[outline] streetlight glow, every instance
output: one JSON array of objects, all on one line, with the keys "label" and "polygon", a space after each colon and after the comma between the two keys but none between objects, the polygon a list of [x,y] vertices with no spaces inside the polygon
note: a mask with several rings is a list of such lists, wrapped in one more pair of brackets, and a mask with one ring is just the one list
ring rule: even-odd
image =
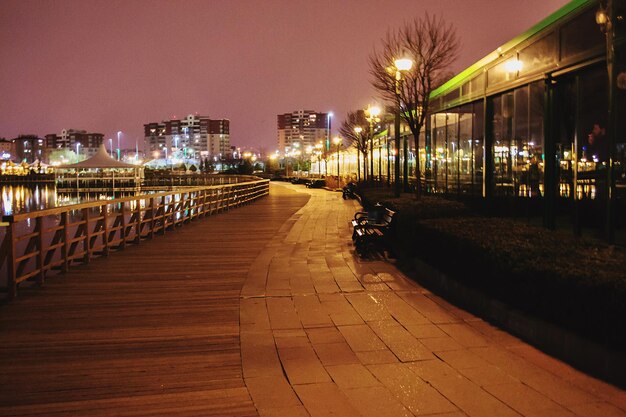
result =
[{"label": "streetlight glow", "polygon": [[394,62],[396,69],[400,71],[407,71],[411,69],[413,65],[413,61],[411,59],[407,58],[399,58],[401,59],[396,59]]},{"label": "streetlight glow", "polygon": [[367,111],[371,117],[375,118],[379,116],[381,114],[381,110],[380,107],[376,106],[370,106],[372,107],[368,107]]},{"label": "streetlight glow", "polygon": [[522,61],[516,59],[512,59],[505,62],[504,67],[506,71],[506,72],[513,73],[517,72],[522,70],[523,66],[523,65]]}]

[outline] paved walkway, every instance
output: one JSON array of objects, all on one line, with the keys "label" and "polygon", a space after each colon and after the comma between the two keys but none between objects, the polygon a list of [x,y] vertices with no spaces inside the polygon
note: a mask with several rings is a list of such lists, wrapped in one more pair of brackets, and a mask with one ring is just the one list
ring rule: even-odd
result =
[{"label": "paved walkway", "polygon": [[0,309],[0,415],[145,415],[378,416],[616,416],[626,415],[626,392],[578,372],[445,301],[414,283],[386,261],[359,261],[354,255],[348,221],[358,208],[356,201],[342,201],[341,194],[284,184],[272,184],[270,196],[256,203],[184,227],[164,237],[136,246],[49,280],[46,288],[21,292],[18,301]]}]

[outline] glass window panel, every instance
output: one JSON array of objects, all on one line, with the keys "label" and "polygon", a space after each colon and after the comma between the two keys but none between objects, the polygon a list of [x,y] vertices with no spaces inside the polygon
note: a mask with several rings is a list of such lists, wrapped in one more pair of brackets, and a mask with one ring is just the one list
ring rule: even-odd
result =
[{"label": "glass window panel", "polygon": [[[606,136],[608,104],[608,81],[605,67],[597,67],[597,68],[581,73],[579,80],[580,107],[579,111],[578,150],[580,157],[578,165],[578,183],[576,188],[579,198],[601,198],[605,196],[606,172],[608,157],[608,142]],[[624,118],[617,116],[617,120]]]},{"label": "glass window panel", "polygon": [[447,104],[448,104],[457,99],[460,97],[460,90],[457,88],[456,88],[444,96],[444,103]]},{"label": "glass window panel", "polygon": [[463,84],[461,88],[461,96],[465,96],[471,93],[470,82],[467,82]]},{"label": "glass window panel", "polygon": [[556,61],[556,35],[552,33],[530,45],[520,52],[519,59],[522,64],[520,73],[525,74],[534,72],[552,64]]},{"label": "glass window panel", "polygon": [[498,195],[512,195],[514,190],[513,188],[512,173],[511,146],[513,121],[514,101],[513,93],[506,93],[501,96],[494,99],[494,144],[493,148],[494,156],[494,175],[495,193]]},{"label": "glass window panel", "polygon": [[432,156],[433,164],[433,173],[435,180],[435,186],[438,192],[445,191],[446,187],[446,164],[445,160],[447,143],[446,142],[446,113],[439,113],[435,115],[435,127],[433,131],[433,158]]},{"label": "glass window panel", "polygon": [[491,87],[498,84],[502,82],[513,80],[515,79],[517,74],[517,70],[512,70],[512,66],[508,62],[517,58],[515,57],[510,57],[491,68],[487,71],[488,85]]},{"label": "glass window panel", "polygon": [[561,50],[562,60],[604,45],[605,39],[598,25],[595,20],[596,7],[592,7],[570,22],[564,25],[560,30],[561,38]]},{"label": "glass window panel", "polygon": [[539,81],[529,85],[528,102],[528,155],[529,159],[528,174],[529,195],[532,197],[537,197],[543,194],[543,149],[544,145],[543,134],[543,122],[544,114],[543,110],[544,94],[544,86],[543,82]]},{"label": "glass window panel", "polygon": [[454,113],[447,113],[447,131],[446,129],[447,137],[446,160],[447,174],[447,187],[449,192],[458,192],[458,115],[455,111]]},{"label": "glass window panel", "polygon": [[571,189],[573,177],[572,173],[573,147],[572,147],[576,133],[576,86],[574,78],[564,78],[557,81],[557,90],[555,108],[558,126],[558,135],[556,138],[557,177],[559,180],[559,192],[562,197],[569,197]]},{"label": "glass window panel", "polygon": [[457,161],[459,168],[459,184],[462,193],[471,193],[473,189],[473,172],[474,168],[473,164],[474,160],[473,156],[472,121],[473,123],[472,105],[468,104],[460,108],[459,113],[459,140],[457,154]]},{"label": "glass window panel", "polygon": [[529,102],[528,85],[515,90],[514,95],[514,102],[515,106],[514,115],[514,135],[511,144],[511,153],[514,188],[516,196],[527,196],[530,188],[529,183],[529,178],[530,157],[528,151],[528,143],[529,139],[528,132],[529,127],[528,122]]},{"label": "glass window panel", "polygon": [[420,131],[419,138],[419,157],[420,169],[421,175],[425,175],[426,169],[426,153],[425,142],[426,138],[425,136],[426,128],[424,125]]},{"label": "glass window panel", "polygon": [[470,81],[470,92],[474,94],[483,92],[485,87],[484,78],[484,73],[481,73],[475,77],[471,80]]},{"label": "glass window panel", "polygon": [[580,75],[580,124],[582,131],[582,137],[580,141],[583,149],[583,155],[586,156],[589,162],[593,162],[590,166],[595,169],[599,164],[606,163],[607,159],[608,148],[604,135],[607,123],[608,99],[607,95],[608,87],[608,83],[605,68],[598,68]]},{"label": "glass window panel", "polygon": [[483,175],[484,147],[484,105],[483,101],[478,101],[473,104],[473,153],[474,162],[473,160],[474,186],[474,194],[478,195],[482,194]]}]

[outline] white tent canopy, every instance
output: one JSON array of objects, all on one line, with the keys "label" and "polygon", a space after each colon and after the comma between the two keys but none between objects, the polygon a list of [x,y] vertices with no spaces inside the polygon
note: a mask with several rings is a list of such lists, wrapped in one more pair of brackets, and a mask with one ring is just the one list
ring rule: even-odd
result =
[{"label": "white tent canopy", "polygon": [[103,143],[101,145],[94,156],[90,158],[77,163],[60,166],[57,168],[68,169],[86,169],[109,168],[139,168],[139,166],[115,160],[108,153]]},{"label": "white tent canopy", "polygon": [[30,167],[35,168],[39,167],[44,168],[50,167],[49,166],[49,165],[43,162],[38,159],[37,158],[34,162],[29,165]]}]

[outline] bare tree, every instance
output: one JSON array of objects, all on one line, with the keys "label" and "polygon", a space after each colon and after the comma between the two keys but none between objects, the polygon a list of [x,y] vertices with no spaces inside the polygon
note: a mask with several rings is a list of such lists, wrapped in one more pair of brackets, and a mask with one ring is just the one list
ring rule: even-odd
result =
[{"label": "bare tree", "polygon": [[[369,136],[369,125],[367,121],[363,110],[359,110],[355,112],[348,112],[339,129],[340,134],[349,141],[350,145],[355,147],[357,150],[357,174],[360,175],[361,165],[360,155],[362,154],[364,161],[367,161],[368,149],[367,144],[367,140]],[[367,164],[363,164],[365,165],[363,180],[364,180],[368,177],[367,172]],[[360,128],[360,132],[356,131]]]},{"label": "bare tree", "polygon": [[[448,68],[457,57],[460,45],[455,28],[450,24],[446,24],[443,18],[426,14],[407,23],[398,29],[389,31],[380,48],[375,50],[370,57],[370,71],[373,87],[378,90],[384,99],[394,104],[396,110],[410,129],[415,141],[416,161],[417,196],[421,194],[421,177],[419,155],[419,132],[424,125],[429,108],[429,99],[431,92],[449,77]],[[411,69],[400,72],[395,66],[395,60],[401,58],[410,58],[413,62]]]}]

